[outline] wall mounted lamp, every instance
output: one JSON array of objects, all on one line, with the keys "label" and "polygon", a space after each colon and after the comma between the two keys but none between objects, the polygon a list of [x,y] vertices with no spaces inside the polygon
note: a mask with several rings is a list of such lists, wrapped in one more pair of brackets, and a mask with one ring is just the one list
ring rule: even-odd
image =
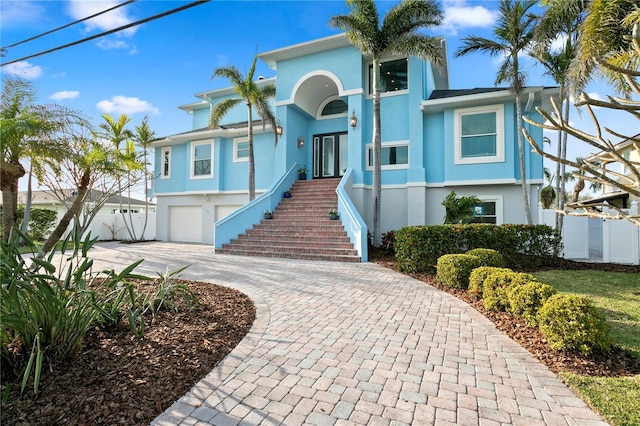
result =
[{"label": "wall mounted lamp", "polygon": [[350,118],[350,126],[353,128],[355,128],[357,124],[357,119],[355,115],[355,109],[354,109]]},{"label": "wall mounted lamp", "polygon": [[276,133],[278,136],[282,136],[283,134],[283,128],[280,123],[280,121],[278,118],[276,127],[275,129]]},{"label": "wall mounted lamp", "polygon": [[305,142],[302,136],[300,136],[297,141],[297,145],[299,149],[300,148],[304,147],[304,144]]}]

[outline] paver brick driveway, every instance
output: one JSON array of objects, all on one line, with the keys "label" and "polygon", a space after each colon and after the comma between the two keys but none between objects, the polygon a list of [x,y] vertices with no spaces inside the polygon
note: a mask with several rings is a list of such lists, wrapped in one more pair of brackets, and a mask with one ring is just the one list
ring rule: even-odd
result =
[{"label": "paver brick driveway", "polygon": [[239,346],[190,391],[153,422],[158,425],[310,424],[315,425],[351,424],[480,425],[516,424],[521,425],[607,425],[604,421],[544,366],[467,304],[426,284],[371,263],[355,264],[242,257],[213,254],[210,246],[169,243],[147,243],[128,245],[101,242],[91,253],[98,267],[119,268],[140,258],[146,258],[139,272],[154,273],[191,264],[182,274],[184,278],[207,281],[235,288],[247,294],[257,305],[257,318],[252,329]]}]

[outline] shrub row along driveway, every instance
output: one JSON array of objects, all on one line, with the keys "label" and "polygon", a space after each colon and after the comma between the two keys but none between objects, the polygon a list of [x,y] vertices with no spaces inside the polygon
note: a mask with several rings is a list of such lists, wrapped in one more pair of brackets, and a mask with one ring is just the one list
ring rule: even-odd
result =
[{"label": "shrub row along driveway", "polygon": [[387,424],[504,424],[603,425],[607,424],[535,358],[495,328],[493,324],[462,301],[416,280],[374,264],[355,264],[252,258],[213,254],[210,246],[163,243],[122,244],[102,243],[90,253],[99,268],[118,269],[140,258],[146,259],[139,271],[150,274],[191,264],[182,274],[183,278],[212,282],[236,288],[249,296],[256,304],[257,318],[252,329],[239,346],[188,393],[154,421],[157,425],[194,424],[200,421],[213,424]]}]

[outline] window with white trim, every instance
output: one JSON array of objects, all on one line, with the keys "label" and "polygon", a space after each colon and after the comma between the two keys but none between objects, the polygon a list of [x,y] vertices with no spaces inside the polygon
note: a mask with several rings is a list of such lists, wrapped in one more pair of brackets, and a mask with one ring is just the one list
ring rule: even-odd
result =
[{"label": "window with white trim", "polygon": [[[408,167],[409,161],[409,147],[408,142],[390,142],[386,143],[383,143],[381,147],[381,170],[405,169]],[[373,170],[373,150],[372,145],[367,145],[367,170]]]},{"label": "window with white trim", "polygon": [[169,179],[171,170],[171,147],[163,147],[161,150],[161,179]]},{"label": "window with white trim", "polygon": [[348,105],[339,97],[331,97],[324,101],[320,106],[319,111],[319,117],[329,117],[333,118],[337,116],[347,116]]},{"label": "window with white trim", "polygon": [[455,164],[466,164],[504,162],[504,105],[496,105],[488,107],[478,107],[456,110],[454,116]]},{"label": "window with white trim", "polygon": [[477,196],[482,202],[474,208],[474,216],[470,223],[503,224],[503,201],[502,196],[481,196],[483,197]]},{"label": "window with white trim", "polygon": [[209,178],[213,176],[212,164],[213,146],[212,142],[191,143],[191,178]]},{"label": "window with white trim", "polygon": [[[395,92],[400,92],[405,93],[408,89],[408,58],[403,58],[386,60],[380,62],[380,90],[381,94]],[[373,93],[373,63],[368,63],[368,76],[367,80],[368,84],[368,94],[370,97]]]},{"label": "window with white trim", "polygon": [[249,143],[247,137],[243,138],[235,138],[233,142],[233,150],[234,154],[233,161],[236,162],[247,162],[249,158]]}]

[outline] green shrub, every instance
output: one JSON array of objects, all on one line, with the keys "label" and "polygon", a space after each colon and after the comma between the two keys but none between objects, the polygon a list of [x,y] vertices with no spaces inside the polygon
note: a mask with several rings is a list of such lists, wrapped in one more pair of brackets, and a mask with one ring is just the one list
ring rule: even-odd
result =
[{"label": "green shrub", "polygon": [[595,349],[607,349],[609,345],[608,332],[609,328],[604,317],[598,311],[587,297],[565,293],[559,293],[550,297],[538,312],[538,323],[541,331],[547,340],[551,349],[561,351],[571,351],[576,350],[588,355]]},{"label": "green shrub", "polygon": [[486,277],[483,284],[483,289],[482,298],[485,309],[497,311],[505,311],[509,306],[507,291],[510,286],[516,286],[523,285],[536,280],[532,275],[524,273],[519,273],[511,271],[499,271],[491,274]]},{"label": "green shrub", "polygon": [[509,304],[509,311],[518,316],[524,319],[527,324],[534,327],[537,326],[537,314],[539,310],[544,304],[548,298],[556,294],[556,290],[551,286],[547,284],[536,282],[530,282],[523,285],[513,285],[508,288],[507,293]]},{"label": "green shrub", "polygon": [[495,272],[504,271],[514,272],[510,269],[506,268],[495,267],[489,266],[480,266],[472,271],[469,277],[469,283],[468,287],[469,293],[478,299],[482,298],[483,288],[484,282],[487,276]]},{"label": "green shrub", "polygon": [[[77,351],[87,331],[96,324],[101,316],[101,310],[107,311],[91,287],[98,275],[91,272],[92,261],[87,256],[87,251],[96,242],[88,237],[81,243],[76,234],[72,245],[70,236],[61,243],[61,261],[53,263],[53,252],[46,258],[32,257],[33,265],[27,264],[19,251],[19,241],[23,241],[31,247],[33,253],[39,252],[28,236],[13,230],[9,242],[0,242],[0,301],[0,338],[2,363],[18,378],[22,378],[22,392],[32,378],[34,393],[38,392],[41,374],[47,363],[67,359]],[[114,274],[109,278],[114,282],[122,282],[135,275],[130,272],[142,261],[137,261],[119,274]]]},{"label": "green shrub", "polygon": [[498,267],[504,267],[504,260],[502,255],[498,251],[491,249],[479,248],[470,250],[465,253],[467,254],[476,256],[480,258],[481,266]]},{"label": "green shrub", "polygon": [[562,243],[560,235],[555,229],[545,225],[512,225],[470,224],[468,225],[437,225],[404,227],[395,232],[394,244],[399,270],[403,272],[415,272],[434,271],[439,257],[445,254],[463,253],[475,248],[488,248],[500,252],[504,258],[505,265],[509,267],[553,265],[560,259],[556,255],[561,251]]},{"label": "green shrub", "polygon": [[453,288],[467,288],[468,286],[469,276],[474,269],[480,266],[480,259],[476,256],[465,254],[448,254],[440,257],[437,262],[437,270],[436,279],[438,282]]}]

